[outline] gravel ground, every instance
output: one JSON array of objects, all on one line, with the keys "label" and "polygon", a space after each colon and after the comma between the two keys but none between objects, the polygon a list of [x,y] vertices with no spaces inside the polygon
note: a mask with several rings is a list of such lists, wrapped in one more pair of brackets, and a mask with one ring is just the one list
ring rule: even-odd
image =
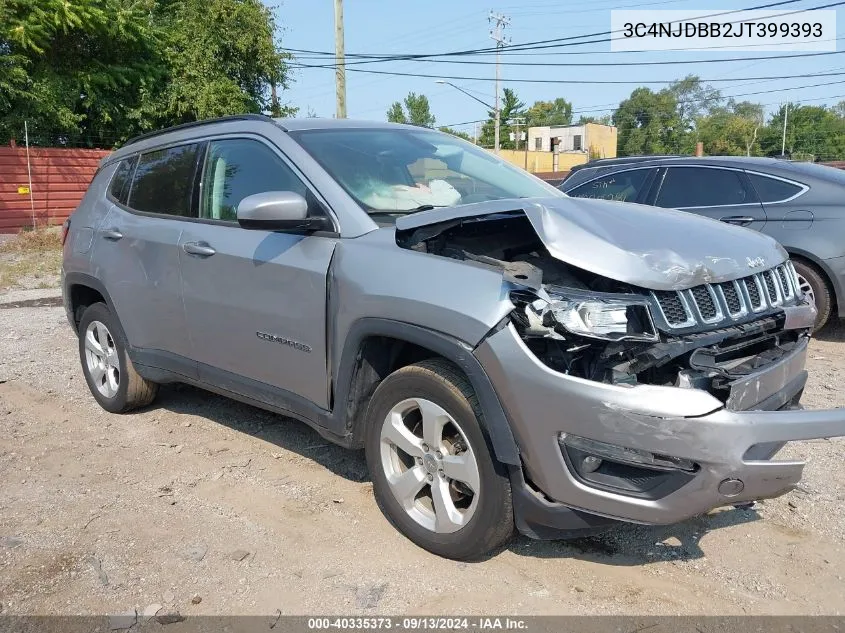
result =
[{"label": "gravel ground", "polygon": [[[61,307],[49,307],[56,290],[0,293],[0,556],[0,613],[103,614],[163,607],[189,614],[407,613],[412,614],[842,614],[845,610],[845,495],[845,442],[838,440],[790,444],[785,455],[810,459],[802,489],[747,510],[725,509],[670,527],[625,526],[600,537],[564,542],[537,542],[518,537],[508,548],[482,562],[467,564],[439,559],[415,547],[392,528],[376,508],[362,455],[329,445],[304,425],[182,385],[163,388],[154,406],[133,415],[112,415],[98,408],[83,382],[74,338]],[[813,341],[809,363],[811,379],[803,402],[810,408],[845,406],[845,335],[834,330]]]}]

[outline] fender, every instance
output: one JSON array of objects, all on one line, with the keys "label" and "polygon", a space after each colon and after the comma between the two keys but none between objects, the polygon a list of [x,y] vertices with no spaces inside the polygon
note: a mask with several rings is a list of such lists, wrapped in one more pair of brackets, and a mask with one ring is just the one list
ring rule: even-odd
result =
[{"label": "fender", "polygon": [[[65,305],[65,310],[75,333],[77,331],[75,318],[72,312],[71,302],[71,288],[78,285],[89,287],[97,291],[104,299],[108,308],[113,314],[117,315],[113,302],[103,283],[96,278],[85,273],[73,272],[66,272],[63,277],[63,297]],[[117,326],[121,327],[119,317]],[[125,333],[121,330],[125,340]]]},{"label": "fender", "polygon": [[367,317],[357,320],[350,328],[344,344],[339,365],[335,373],[337,389],[334,400],[334,408],[331,423],[336,434],[351,433],[355,444],[361,438],[364,429],[360,415],[348,420],[347,403],[362,343],[368,336],[382,336],[404,341],[428,349],[455,364],[465,373],[478,397],[493,446],[496,459],[503,463],[516,466],[520,465],[519,451],[503,408],[488,376],[479,362],[472,353],[472,348],[464,342],[439,332],[402,322],[374,317]]}]

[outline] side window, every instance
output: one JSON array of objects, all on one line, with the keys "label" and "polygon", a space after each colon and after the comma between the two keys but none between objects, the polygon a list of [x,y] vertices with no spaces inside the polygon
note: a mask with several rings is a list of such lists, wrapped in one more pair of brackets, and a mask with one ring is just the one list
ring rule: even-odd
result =
[{"label": "side window", "polygon": [[752,173],[746,173],[750,180],[759,197],[760,201],[764,203],[771,203],[785,200],[791,198],[801,192],[802,188],[794,184]]},{"label": "side window", "polygon": [[128,206],[138,211],[186,217],[191,217],[191,195],[199,144],[187,144],[149,152],[140,156],[129,193]]},{"label": "side window", "polygon": [[741,172],[730,170],[692,167],[669,168],[654,205],[665,208],[702,207],[732,205],[757,202],[755,194],[747,190],[743,181]]},{"label": "side window", "polygon": [[245,139],[231,139],[211,142],[203,171],[200,218],[235,221],[238,204],[247,196],[268,191],[292,191],[308,198],[308,190],[306,186],[276,153],[261,142]]},{"label": "side window", "polygon": [[110,195],[116,200],[122,204],[126,204],[128,198],[130,181],[137,161],[137,156],[122,160],[119,164],[111,180],[109,191]]},{"label": "side window", "polygon": [[566,192],[570,197],[592,198],[621,201],[632,201],[636,199],[644,185],[650,170],[646,169],[638,169],[610,174],[588,182],[574,188]]}]

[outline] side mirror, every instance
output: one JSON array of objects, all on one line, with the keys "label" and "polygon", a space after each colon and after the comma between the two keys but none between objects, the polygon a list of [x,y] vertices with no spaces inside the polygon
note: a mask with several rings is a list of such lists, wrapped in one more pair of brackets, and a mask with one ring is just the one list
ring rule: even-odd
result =
[{"label": "side mirror", "polygon": [[275,231],[280,230],[301,230],[305,231],[324,230],[330,230],[331,226],[326,216],[308,217],[308,204],[305,198],[298,193],[287,191],[271,191],[248,196],[241,200],[237,209],[237,218],[240,226],[246,229],[251,229]]}]

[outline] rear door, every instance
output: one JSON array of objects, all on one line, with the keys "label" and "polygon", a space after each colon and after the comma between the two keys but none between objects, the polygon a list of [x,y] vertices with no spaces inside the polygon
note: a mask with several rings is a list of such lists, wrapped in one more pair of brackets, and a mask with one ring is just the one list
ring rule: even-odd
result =
[{"label": "rear door", "polygon": [[706,216],[727,223],[762,231],[767,221],[766,213],[747,177],[743,170],[705,166],[686,166],[676,165],[663,169],[657,178],[654,192],[649,197],[649,202],[659,207],[679,209]]},{"label": "rear door", "polygon": [[230,137],[210,141],[201,172],[198,221],[185,228],[179,241],[183,295],[191,346],[191,357],[199,362],[200,379],[239,392],[256,393],[266,399],[269,385],[301,397],[323,408],[328,408],[328,381],[326,339],[327,274],[337,237],[244,229],[237,224],[236,207],[246,196],[269,191],[291,191],[304,195],[311,205],[310,214],[324,212],[314,193],[284,156],[260,137]]},{"label": "rear door", "polygon": [[182,305],[178,247],[179,237],[192,212],[192,187],[201,145],[197,143],[186,143],[180,145],[146,152],[125,160],[119,165],[111,181],[109,196],[113,205],[95,233],[95,261],[99,267],[95,272],[107,288],[131,347],[154,353],[158,360],[188,355],[189,351],[184,310]]}]

